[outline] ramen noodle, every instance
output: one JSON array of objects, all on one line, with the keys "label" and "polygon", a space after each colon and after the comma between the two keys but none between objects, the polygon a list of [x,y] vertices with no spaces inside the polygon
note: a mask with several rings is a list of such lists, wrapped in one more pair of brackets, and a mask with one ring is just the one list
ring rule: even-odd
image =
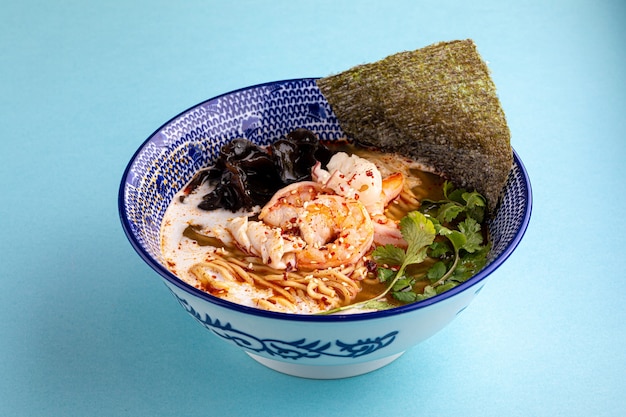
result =
[{"label": "ramen noodle", "polygon": [[[193,190],[176,196],[166,211],[161,230],[162,254],[167,268],[183,281],[209,294],[241,305],[273,311],[300,314],[314,314],[349,304],[383,289],[374,277],[375,265],[371,258],[371,253],[381,237],[392,239],[399,237],[397,222],[410,211],[418,209],[423,198],[438,198],[443,179],[425,167],[406,157],[343,144],[331,145],[340,169],[350,165],[352,170],[363,174],[357,187],[346,191],[347,180],[318,166],[313,169],[313,183],[295,183],[281,190],[263,207],[235,210],[216,209],[209,211],[198,208],[203,197],[212,190],[206,182]],[[382,178],[382,187],[397,188],[387,205],[381,205],[380,195],[366,196],[372,185],[366,182],[375,174]]]}]

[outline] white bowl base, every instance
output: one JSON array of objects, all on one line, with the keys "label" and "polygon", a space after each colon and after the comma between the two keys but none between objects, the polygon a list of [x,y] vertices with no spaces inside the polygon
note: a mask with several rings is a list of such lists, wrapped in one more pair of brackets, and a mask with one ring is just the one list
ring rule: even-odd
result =
[{"label": "white bowl base", "polygon": [[381,368],[392,362],[403,354],[403,352],[383,358],[371,361],[348,365],[330,365],[326,366],[322,365],[302,365],[284,362],[270,359],[246,352],[252,358],[263,365],[278,372],[297,377],[315,379],[335,379],[346,378],[361,375]]}]

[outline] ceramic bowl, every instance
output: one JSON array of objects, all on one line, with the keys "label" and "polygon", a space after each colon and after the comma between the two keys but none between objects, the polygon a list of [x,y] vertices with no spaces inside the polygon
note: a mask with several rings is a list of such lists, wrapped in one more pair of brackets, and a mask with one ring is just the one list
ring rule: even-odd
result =
[{"label": "ceramic bowl", "polygon": [[457,287],[424,301],[389,310],[359,314],[322,316],[276,313],[238,305],[207,294],[181,281],[164,267],[160,252],[159,231],[162,218],[170,200],[190,179],[196,170],[211,164],[222,145],[234,138],[244,137],[263,146],[299,127],[307,128],[326,141],[343,138],[342,131],[331,109],[316,85],[314,77],[268,83],[238,90],[207,100],[181,113],[154,132],[137,150],[124,172],[119,192],[119,212],[123,228],[131,244],[142,259],[158,274],[181,307],[202,326],[224,341],[244,351],[258,362],[277,371],[300,377],[326,379],[349,377],[372,371],[392,362],[407,350],[441,330],[466,308],[484,286],[485,280],[510,256],[524,235],[531,214],[531,189],[527,174],[518,155],[514,152],[514,165],[509,177],[503,201],[489,225],[493,242],[488,265],[475,276]]}]

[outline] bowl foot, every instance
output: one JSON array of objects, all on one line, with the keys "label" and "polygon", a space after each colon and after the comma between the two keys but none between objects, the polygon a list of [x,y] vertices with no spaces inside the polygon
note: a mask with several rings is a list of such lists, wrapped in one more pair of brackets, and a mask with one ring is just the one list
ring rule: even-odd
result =
[{"label": "bowl foot", "polygon": [[303,365],[279,361],[263,357],[247,352],[246,353],[252,358],[263,365],[278,372],[302,378],[319,379],[335,379],[346,378],[361,375],[376,370],[385,366],[392,362],[403,354],[403,352],[390,356],[372,361],[349,365]]}]

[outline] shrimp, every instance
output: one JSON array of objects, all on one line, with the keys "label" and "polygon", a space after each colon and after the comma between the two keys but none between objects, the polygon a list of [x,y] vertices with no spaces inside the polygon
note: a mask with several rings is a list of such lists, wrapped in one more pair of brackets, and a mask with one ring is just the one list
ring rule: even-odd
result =
[{"label": "shrimp", "polygon": [[314,180],[333,190],[336,194],[355,199],[363,203],[372,219],[374,227],[374,242],[378,245],[392,244],[403,248],[407,245],[400,232],[398,223],[387,217],[384,213],[386,206],[402,192],[405,181],[404,175],[399,171],[383,178],[375,164],[356,155],[350,155],[340,152],[333,156],[327,165],[328,170],[324,170],[318,162],[312,169],[312,176]]},{"label": "shrimp", "polygon": [[293,183],[279,190],[261,210],[256,221],[233,219],[227,228],[239,247],[248,253],[261,257],[264,263],[278,269],[300,269],[311,270],[353,264],[365,255],[373,243],[380,245],[389,243],[399,246],[406,246],[397,223],[384,215],[385,207],[399,195],[404,186],[404,175],[398,172],[383,178],[375,164],[361,157],[340,152],[334,155],[327,165],[328,170],[322,169],[319,163],[312,169],[313,181]]},{"label": "shrimp", "polygon": [[403,248],[407,248],[408,244],[401,234],[399,223],[389,218],[383,214],[379,215],[373,216],[372,221],[374,228],[374,244],[382,246],[388,244]]},{"label": "shrimp", "polygon": [[382,192],[382,196],[380,206],[376,212],[372,214],[372,218],[375,232],[374,243],[381,245],[391,244],[395,246],[406,248],[408,244],[402,236],[398,223],[384,214],[384,208],[400,194],[404,186],[404,177],[402,173],[396,172],[383,179]]},{"label": "shrimp", "polygon": [[276,269],[287,270],[293,270],[297,264],[296,253],[305,246],[305,242],[297,236],[283,235],[281,228],[271,227],[260,221],[249,221],[247,216],[240,216],[228,220],[226,224],[225,229],[230,232],[238,247],[245,252],[260,257],[264,264],[268,265]]},{"label": "shrimp", "polygon": [[290,185],[280,190],[276,194],[262,209],[258,217],[260,221],[249,221],[247,217],[231,219],[226,227],[239,247],[246,252],[261,257],[263,262],[277,269],[291,270],[296,269],[313,270],[352,264],[362,258],[371,247],[374,237],[374,225],[364,205],[359,201],[332,194],[318,183],[303,182]]},{"label": "shrimp", "polygon": [[366,208],[361,202],[334,195],[321,195],[314,200],[304,205],[297,222],[301,236],[307,244],[302,251],[296,252],[297,266],[304,269],[316,269],[341,266],[354,263],[361,259],[370,248],[374,238],[374,227]]},{"label": "shrimp", "polygon": [[324,188],[321,184],[311,181],[303,181],[294,183],[282,188],[276,192],[269,202],[265,204],[258,216],[258,218],[268,224],[275,226],[283,224],[296,218],[300,210],[306,201],[311,201],[324,192]]},{"label": "shrimp", "polygon": [[370,213],[375,212],[379,208],[382,189],[382,178],[379,170],[373,163],[356,155],[349,155],[344,152],[337,152],[330,160],[327,165],[327,170],[322,169],[318,162],[312,169],[312,174],[313,180],[324,185],[338,195],[352,199],[356,199],[362,202]]},{"label": "shrimp", "polygon": [[272,227],[279,227],[287,234],[300,236],[306,245],[296,253],[296,262],[299,268],[310,269],[318,269],[354,263],[365,254],[373,242],[374,226],[367,210],[361,202],[333,194],[331,190],[316,182],[303,182],[290,185],[280,190],[276,194],[262,209],[258,218]]},{"label": "shrimp", "polygon": [[382,179],[382,197],[381,201],[383,208],[393,201],[402,191],[405,183],[404,175],[400,172],[396,172]]}]

